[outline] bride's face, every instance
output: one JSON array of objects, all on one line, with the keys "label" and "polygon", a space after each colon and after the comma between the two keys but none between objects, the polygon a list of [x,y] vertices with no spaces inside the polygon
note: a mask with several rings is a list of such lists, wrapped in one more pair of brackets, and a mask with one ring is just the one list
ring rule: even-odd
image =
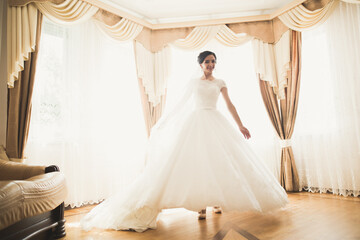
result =
[{"label": "bride's face", "polygon": [[204,60],[202,64],[200,64],[201,67],[204,73],[212,73],[215,67],[216,61],[215,57],[213,56],[215,55],[208,55]]}]

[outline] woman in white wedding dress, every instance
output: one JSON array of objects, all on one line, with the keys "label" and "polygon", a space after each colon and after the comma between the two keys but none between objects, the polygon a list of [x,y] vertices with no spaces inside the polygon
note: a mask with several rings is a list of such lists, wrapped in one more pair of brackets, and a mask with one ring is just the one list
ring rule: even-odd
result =
[{"label": "woman in white wedding dress", "polygon": [[[107,199],[89,212],[81,221],[83,229],[88,230],[94,227],[121,230],[133,230],[141,232],[149,228],[155,229],[158,215],[162,209],[173,208],[185,208],[192,211],[200,211],[199,219],[204,219],[207,213],[203,210],[208,206],[220,206],[224,212],[233,210],[244,211],[253,210],[263,212],[283,207],[288,202],[286,193],[276,179],[257,157],[247,145],[244,139],[250,138],[250,133],[243,125],[234,106],[230,100],[225,82],[214,77],[212,73],[216,63],[216,55],[208,50],[199,54],[198,61],[203,71],[201,78],[191,80],[180,103],[170,114],[161,118],[151,131],[146,158],[147,163],[143,172],[132,185],[125,190]],[[244,138],[239,133],[217,109],[216,105],[220,92],[224,98],[228,108]]]}]

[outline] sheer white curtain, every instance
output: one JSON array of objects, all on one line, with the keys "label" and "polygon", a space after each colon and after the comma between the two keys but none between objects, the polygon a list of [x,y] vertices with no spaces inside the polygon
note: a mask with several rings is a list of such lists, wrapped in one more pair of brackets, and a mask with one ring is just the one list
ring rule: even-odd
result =
[{"label": "sheer white curtain", "polygon": [[91,20],[77,25],[68,27],[55,24],[44,18],[43,28],[34,89],[32,115],[29,137],[26,152],[27,162],[31,164],[58,165],[61,171],[65,173],[69,192],[65,204],[72,206],[79,206],[83,204],[97,202],[107,197],[112,193],[120,191],[126,185],[132,182],[143,166],[146,135],[141,108],[132,42],[120,43],[105,36]]},{"label": "sheer white curtain", "polygon": [[[200,77],[202,73],[199,65],[197,62],[197,56],[201,51],[208,50],[215,52],[217,56],[217,61],[214,76],[224,80],[228,87],[230,97],[234,104],[245,126],[250,130],[252,137],[248,142],[257,154],[265,163],[277,178],[279,175],[279,165],[278,160],[280,157],[280,152],[277,139],[267,115],[261,96],[258,83],[254,69],[253,53],[251,42],[246,43],[238,47],[228,47],[224,46],[214,39],[208,43],[205,47],[195,51],[186,51],[172,46],[172,68],[170,77],[168,82],[167,97],[165,112],[172,108],[181,94],[181,90],[190,78]],[[237,130],[236,124],[228,110],[221,95],[218,104],[218,108],[228,119],[234,126]]]},{"label": "sheer white curtain", "polygon": [[325,23],[313,30],[303,32],[302,65],[300,98],[295,130],[293,137],[293,148],[298,169],[301,187],[311,191],[330,192],[343,195],[359,195],[360,187],[360,77],[360,5],[351,4],[340,2],[334,12]]}]

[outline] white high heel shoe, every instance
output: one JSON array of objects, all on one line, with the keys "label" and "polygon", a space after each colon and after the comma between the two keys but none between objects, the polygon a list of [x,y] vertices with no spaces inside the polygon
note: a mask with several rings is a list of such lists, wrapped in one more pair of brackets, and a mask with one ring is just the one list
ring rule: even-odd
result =
[{"label": "white high heel shoe", "polygon": [[202,210],[197,213],[199,213],[198,218],[199,220],[203,220],[206,219],[206,209],[202,209]]},{"label": "white high heel shoe", "polygon": [[213,212],[217,214],[221,214],[222,212],[222,210],[220,206],[214,206],[213,208]]}]

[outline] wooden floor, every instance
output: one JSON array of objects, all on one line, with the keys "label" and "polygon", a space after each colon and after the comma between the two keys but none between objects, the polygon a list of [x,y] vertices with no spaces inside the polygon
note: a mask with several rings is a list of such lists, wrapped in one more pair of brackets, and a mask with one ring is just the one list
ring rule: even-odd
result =
[{"label": "wooden floor", "polygon": [[250,240],[263,239],[280,240],[284,239],[289,240],[322,240],[351,240],[360,239],[360,198],[335,196],[331,194],[322,194],[302,192],[300,193],[288,193],[290,203],[285,208],[269,214],[263,215],[258,213],[248,212],[244,213],[234,212],[228,212],[221,214],[215,214],[211,212],[211,208],[208,208],[207,219],[202,221],[197,220],[197,213],[188,211],[184,209],[173,209],[162,212],[158,222],[158,226],[156,230],[148,230],[143,233],[139,233],[128,231],[122,231],[95,229],[88,232],[83,231],[79,226],[79,220],[94,206],[88,206],[80,208],[67,210],[65,212],[67,236],[63,239],[109,240],[107,239],[126,239],[133,240],[138,239],[195,240],[199,239]]}]

